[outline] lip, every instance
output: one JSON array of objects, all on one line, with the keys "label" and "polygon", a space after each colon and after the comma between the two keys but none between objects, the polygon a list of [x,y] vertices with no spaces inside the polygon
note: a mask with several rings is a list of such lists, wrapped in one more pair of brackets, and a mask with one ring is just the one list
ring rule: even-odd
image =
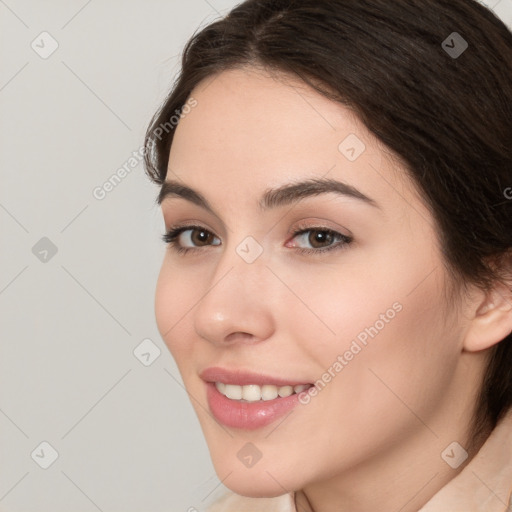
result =
[{"label": "lip", "polygon": [[249,430],[254,430],[268,425],[285,415],[299,404],[299,394],[293,394],[287,397],[279,397],[272,400],[251,402],[245,402],[229,399],[217,390],[214,382],[222,382],[226,384],[244,385],[255,384],[260,385],[271,384],[281,386],[307,384],[312,384],[304,381],[289,380],[242,370],[229,370],[218,367],[210,367],[201,372],[200,376],[205,382],[208,405],[212,414],[218,422],[228,427]]},{"label": "lip", "polygon": [[229,399],[218,391],[214,383],[206,382],[207,392],[207,399],[210,411],[218,422],[228,427],[249,430],[254,430],[269,425],[286,414],[299,404],[299,394],[293,394],[284,398],[279,397],[273,400],[253,402],[242,402]]},{"label": "lip", "polygon": [[262,386],[268,384],[280,386],[292,386],[304,384],[312,384],[312,382],[292,380],[288,380],[275,376],[276,377],[238,369],[229,370],[221,367],[208,367],[200,373],[200,376],[205,382],[210,383],[221,382],[227,384],[241,385],[239,386],[254,384]]}]

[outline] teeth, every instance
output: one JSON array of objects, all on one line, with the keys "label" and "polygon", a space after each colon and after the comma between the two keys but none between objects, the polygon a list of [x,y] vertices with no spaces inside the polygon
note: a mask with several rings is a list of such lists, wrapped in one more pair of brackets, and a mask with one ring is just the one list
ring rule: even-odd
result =
[{"label": "teeth", "polygon": [[283,386],[278,389],[278,393],[280,397],[287,397],[293,394],[294,391],[292,386]]},{"label": "teeth", "polygon": [[271,385],[263,385],[261,388],[261,398],[264,400],[271,400],[277,398],[278,394],[278,390],[277,386]]},{"label": "teeth", "polygon": [[230,385],[226,384],[224,393],[227,397],[231,399],[238,400],[242,399],[242,387],[240,386],[234,385]]},{"label": "teeth", "polygon": [[218,391],[229,399],[236,400],[243,400],[248,402],[265,401],[276,399],[278,397],[287,397],[295,393],[297,394],[309,388],[311,385],[305,384],[297,385],[293,387],[288,385],[279,387],[274,385],[265,385],[261,386],[257,385],[246,385],[242,386],[230,384],[226,384],[221,382],[216,382],[215,385]]}]

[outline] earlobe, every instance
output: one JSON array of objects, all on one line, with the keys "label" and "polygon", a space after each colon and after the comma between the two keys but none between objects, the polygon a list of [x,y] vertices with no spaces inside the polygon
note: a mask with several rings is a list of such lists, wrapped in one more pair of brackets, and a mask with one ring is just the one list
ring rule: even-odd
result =
[{"label": "earlobe", "polygon": [[500,342],[512,332],[512,290],[503,283],[498,283],[492,290],[485,294],[483,299],[480,303],[475,311],[464,341],[464,350],[471,352],[475,352],[487,349]]}]

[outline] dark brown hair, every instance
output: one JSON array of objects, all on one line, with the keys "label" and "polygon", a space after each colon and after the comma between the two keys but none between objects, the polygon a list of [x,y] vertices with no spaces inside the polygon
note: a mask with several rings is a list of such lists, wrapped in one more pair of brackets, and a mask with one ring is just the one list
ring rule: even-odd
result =
[{"label": "dark brown hair", "polygon": [[[366,126],[401,162],[429,208],[436,222],[446,267],[458,284],[473,283],[487,290],[496,281],[510,279],[505,257],[512,246],[512,201],[505,191],[512,186],[512,34],[493,12],[473,0],[247,0],[234,8],[227,16],[208,25],[193,36],[184,49],[181,71],[168,97],[153,118],[147,131],[145,164],[149,176],[160,185],[165,179],[174,131],[168,120],[182,109],[194,88],[203,80],[228,69],[256,66],[297,76],[325,96],[353,109]],[[512,405],[512,333],[490,350],[490,357],[472,429],[473,439],[492,428]]]}]

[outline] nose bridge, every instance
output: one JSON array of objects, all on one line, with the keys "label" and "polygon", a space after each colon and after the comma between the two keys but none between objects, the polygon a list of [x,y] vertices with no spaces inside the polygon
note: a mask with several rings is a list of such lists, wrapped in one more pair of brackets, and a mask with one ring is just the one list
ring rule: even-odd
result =
[{"label": "nose bridge", "polygon": [[268,269],[266,268],[267,260],[267,255],[262,243],[258,242],[253,236],[247,236],[239,242],[228,242],[223,253],[219,259],[213,275],[211,284],[219,283],[229,276],[233,280],[232,287],[238,283],[240,290],[256,287],[252,292],[255,293],[262,290],[262,286],[255,286],[267,280]]},{"label": "nose bridge", "polygon": [[274,327],[274,321],[271,303],[271,290],[269,286],[269,278],[271,274],[266,267],[266,259],[264,253],[263,246],[252,237],[246,237],[239,243],[227,246],[219,259],[215,268],[212,272],[210,281],[206,284],[203,296],[194,310],[194,321],[196,332],[202,337],[210,341],[220,343],[227,340],[234,333],[243,333],[251,335],[251,340],[262,340],[270,336]]}]

